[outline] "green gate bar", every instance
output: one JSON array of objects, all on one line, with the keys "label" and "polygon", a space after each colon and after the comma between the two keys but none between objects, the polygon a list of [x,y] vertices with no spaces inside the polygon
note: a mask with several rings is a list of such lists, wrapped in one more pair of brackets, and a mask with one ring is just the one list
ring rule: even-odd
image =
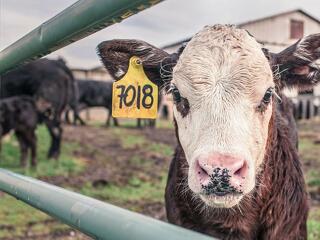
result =
[{"label": "green gate bar", "polygon": [[63,222],[91,237],[94,239],[105,240],[166,240],[213,240],[210,237],[170,224],[136,213],[105,203],[64,189],[29,177],[23,176],[0,168],[0,191],[5,192]]},{"label": "green gate bar", "polygon": [[80,0],[75,3],[54,17],[44,23],[2,51],[0,53],[0,74],[1,74],[19,65],[46,55],[54,51],[89,35],[115,23],[120,22],[130,16],[162,1],[163,0]]}]

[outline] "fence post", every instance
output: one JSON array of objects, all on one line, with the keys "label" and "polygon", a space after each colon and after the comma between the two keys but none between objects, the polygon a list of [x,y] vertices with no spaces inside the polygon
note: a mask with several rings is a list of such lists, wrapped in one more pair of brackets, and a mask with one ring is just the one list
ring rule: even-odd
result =
[{"label": "fence post", "polygon": [[175,240],[212,240],[213,238],[173,225],[136,213],[105,203],[49,184],[29,177],[23,176],[0,168],[0,191],[5,192],[30,205],[58,219],[76,229],[95,239],[104,240],[162,240],[166,239]]},{"label": "fence post", "polygon": [[0,74],[1,74],[20,64],[42,57],[58,49],[68,45],[76,41],[115,23],[120,22],[136,13],[141,11],[162,1],[163,0],[80,0],[78,1],[32,31],[2,51],[0,53]]}]

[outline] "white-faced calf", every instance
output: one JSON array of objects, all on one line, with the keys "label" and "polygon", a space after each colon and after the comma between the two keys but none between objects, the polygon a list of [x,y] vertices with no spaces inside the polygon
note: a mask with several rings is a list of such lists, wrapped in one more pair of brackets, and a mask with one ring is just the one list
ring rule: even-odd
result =
[{"label": "white-faced calf", "polygon": [[238,29],[232,26],[217,25],[206,27],[192,38],[185,48],[171,55],[142,41],[134,40],[114,40],[101,43],[98,47],[98,51],[107,69],[116,79],[120,79],[127,70],[130,57],[137,56],[141,58],[147,75],[160,86],[168,86],[175,102],[174,113],[177,136],[179,144],[171,164],[166,191],[166,204],[168,220],[173,223],[223,239],[306,239],[306,222],[308,211],[307,194],[296,147],[297,143],[297,134],[291,108],[290,102],[281,92],[284,87],[292,87],[309,88],[320,80],[319,65],[315,62],[320,56],[320,34],[315,34],[304,38],[282,52],[274,54],[262,49],[260,44],[244,30]]}]

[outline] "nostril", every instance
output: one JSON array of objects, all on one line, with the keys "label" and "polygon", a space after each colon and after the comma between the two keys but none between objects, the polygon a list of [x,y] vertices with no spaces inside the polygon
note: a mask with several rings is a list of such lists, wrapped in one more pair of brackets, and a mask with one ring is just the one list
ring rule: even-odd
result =
[{"label": "nostril", "polygon": [[197,174],[200,184],[205,185],[203,184],[207,184],[210,179],[210,178],[209,174],[205,168],[205,166],[202,166],[197,160],[196,169]]},{"label": "nostril", "polygon": [[201,175],[208,175],[207,171],[202,167],[199,165],[198,174]]},{"label": "nostril", "polygon": [[247,166],[246,161],[243,161],[242,165],[234,172],[234,176],[237,176],[243,178],[245,177],[247,170]]}]

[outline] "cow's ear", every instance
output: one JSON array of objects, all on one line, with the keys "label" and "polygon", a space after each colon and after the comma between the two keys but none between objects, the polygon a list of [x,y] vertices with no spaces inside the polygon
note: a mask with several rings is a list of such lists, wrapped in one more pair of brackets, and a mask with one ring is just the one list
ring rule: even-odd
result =
[{"label": "cow's ear", "polygon": [[291,46],[287,48],[281,52],[277,54],[270,54],[271,58],[270,61],[273,68],[275,74],[278,75],[280,86],[297,87],[304,89],[310,88],[317,83],[320,82],[320,34],[314,34],[303,38]]},{"label": "cow's ear", "polygon": [[163,72],[163,70],[167,71],[169,75],[175,63],[175,59],[174,61],[173,56],[169,54],[163,50],[149,44],[143,41],[137,40],[125,40],[119,39],[117,40],[112,40],[103,42],[98,45],[97,50],[102,62],[110,74],[117,80],[121,79],[127,71],[130,58],[133,56],[139,57],[142,61],[143,66],[146,74],[150,80],[159,85],[162,85],[166,79],[166,72]]}]

